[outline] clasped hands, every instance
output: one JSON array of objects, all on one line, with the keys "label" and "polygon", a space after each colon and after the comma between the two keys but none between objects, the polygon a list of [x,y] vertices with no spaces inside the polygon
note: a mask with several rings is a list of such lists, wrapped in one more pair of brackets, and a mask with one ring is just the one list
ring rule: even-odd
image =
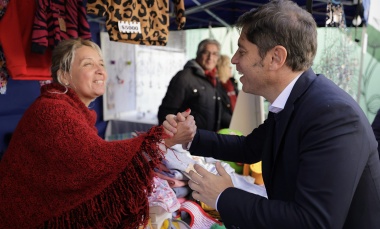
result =
[{"label": "clasped hands", "polygon": [[[201,166],[196,164],[194,166],[195,172],[190,170],[189,175],[191,180],[187,183],[193,191],[192,195],[194,199],[198,200],[215,209],[216,209],[216,201],[221,192],[222,192],[229,187],[233,187],[232,180],[219,161],[215,164],[218,175],[209,172]],[[170,137],[165,140],[166,145],[170,147],[176,144],[182,144],[184,148],[193,140],[197,128],[195,124],[194,117],[190,114],[191,110],[189,109],[184,112],[173,115],[167,115],[163,125],[166,132]]]}]

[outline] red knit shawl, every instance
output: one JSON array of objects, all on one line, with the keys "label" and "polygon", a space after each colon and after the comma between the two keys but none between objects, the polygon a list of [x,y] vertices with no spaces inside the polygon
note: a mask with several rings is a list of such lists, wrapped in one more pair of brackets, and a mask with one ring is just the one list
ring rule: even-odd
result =
[{"label": "red knit shawl", "polygon": [[15,130],[8,149],[4,155],[0,164],[0,228],[135,228],[142,224],[147,223],[149,212],[148,196],[152,190],[154,173],[152,169],[159,163],[163,156],[163,152],[157,147],[164,133],[162,127],[155,127],[133,139],[108,142],[99,137],[95,127],[96,113],[88,109],[80,100],[74,91],[70,89],[66,94],[56,94],[65,91],[63,87],[57,84],[50,84],[42,87],[40,96],[25,113]]}]

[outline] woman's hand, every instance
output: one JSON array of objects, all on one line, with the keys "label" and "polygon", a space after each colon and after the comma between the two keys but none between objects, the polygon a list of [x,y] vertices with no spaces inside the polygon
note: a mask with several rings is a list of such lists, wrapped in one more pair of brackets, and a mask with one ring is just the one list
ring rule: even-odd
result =
[{"label": "woman's hand", "polygon": [[192,141],[195,135],[197,127],[196,128],[194,117],[190,114],[191,110],[187,109],[186,111],[182,112],[183,113],[178,112],[177,115],[168,115],[167,114],[166,119],[163,123],[163,126],[165,131],[170,137],[164,140],[167,147],[170,147],[177,144],[187,144]]}]

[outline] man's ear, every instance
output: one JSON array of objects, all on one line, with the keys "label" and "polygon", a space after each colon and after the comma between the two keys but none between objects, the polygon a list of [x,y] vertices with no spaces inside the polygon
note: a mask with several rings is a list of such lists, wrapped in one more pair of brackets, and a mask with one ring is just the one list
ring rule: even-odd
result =
[{"label": "man's ear", "polygon": [[285,63],[287,56],[287,52],[285,48],[286,47],[280,46],[282,45],[278,45],[273,48],[271,53],[272,55],[272,59],[270,67],[271,70],[276,70],[282,67]]}]

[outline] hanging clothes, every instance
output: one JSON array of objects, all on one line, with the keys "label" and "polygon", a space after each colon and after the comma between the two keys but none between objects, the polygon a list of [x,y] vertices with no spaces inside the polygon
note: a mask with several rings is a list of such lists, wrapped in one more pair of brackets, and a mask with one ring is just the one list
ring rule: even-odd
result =
[{"label": "hanging clothes", "polygon": [[9,76],[7,70],[6,71],[5,61],[6,63],[5,59],[2,47],[1,48],[1,44],[0,47],[0,95],[2,94],[6,94],[7,85]]},{"label": "hanging clothes", "polygon": [[[3,50],[0,44],[0,94],[5,94],[6,92],[6,87],[8,80],[9,77],[5,66],[5,59]],[[0,3],[0,20],[1,20],[6,11],[7,6],[9,2],[9,0],[1,0]]]},{"label": "hanging clothes", "polygon": [[1,0],[0,3],[0,20],[5,13],[7,6],[9,2],[9,0]]},{"label": "hanging clothes", "polygon": [[82,0],[37,0],[37,8],[33,24],[32,41],[32,52],[40,53],[44,53],[48,47],[54,48],[61,40],[80,37],[84,39],[91,39],[90,27],[86,17],[86,11]]},{"label": "hanging clothes", "polygon": [[17,80],[50,80],[51,78],[50,68],[51,64],[51,53],[48,49],[43,55],[31,52],[31,36],[36,7],[36,0],[10,0],[7,6],[6,12],[0,21],[0,42],[3,48],[4,54],[6,61],[6,67],[11,78]]},{"label": "hanging clothes", "polygon": [[[169,9],[168,0],[137,1],[123,0],[87,0],[87,13],[106,18],[106,27],[111,41],[125,42],[135,44],[164,46],[167,44],[169,31]],[[184,0],[172,0],[175,6],[176,18],[176,22],[178,25],[178,29],[183,29],[186,19],[184,15],[185,8],[184,5]]]}]

